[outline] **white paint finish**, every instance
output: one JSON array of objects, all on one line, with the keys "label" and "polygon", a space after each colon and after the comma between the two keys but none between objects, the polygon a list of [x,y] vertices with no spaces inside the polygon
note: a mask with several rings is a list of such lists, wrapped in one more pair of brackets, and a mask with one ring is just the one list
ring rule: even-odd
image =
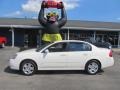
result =
[{"label": "white paint finish", "polygon": [[42,68],[65,68],[66,66],[66,60],[68,59],[67,54],[66,52],[57,52],[55,53],[42,53],[39,60],[40,60],[40,62],[39,67]]},{"label": "white paint finish", "polygon": [[[10,65],[11,69],[19,70],[19,66],[22,61],[26,59],[30,59],[35,61],[39,67],[38,66],[38,70],[84,70],[85,64],[90,60],[95,59],[100,61],[102,66],[102,68],[107,68],[105,67],[113,66],[114,62],[113,57],[109,57],[109,53],[110,51],[109,49],[97,48],[97,47],[93,45],[88,43],[92,47],[92,51],[86,51],[82,52],[84,51],[74,52],[57,52],[49,53],[51,52],[43,53],[41,52],[43,51],[50,46],[56,43],[67,42],[83,42],[85,41],[69,40],[62,40],[64,41],[55,42],[53,43],[48,46],[47,46],[38,52],[36,52],[36,49],[27,50],[22,52],[18,52],[17,55],[18,56],[14,59],[10,59]],[[85,43],[87,43],[86,41]]]},{"label": "white paint finish", "polygon": [[87,60],[90,60],[90,57],[92,53],[90,52],[92,51],[80,51],[82,52],[76,51],[78,52],[68,52],[69,56],[68,57],[67,64],[67,68],[79,68],[84,69],[85,63],[86,65]]}]

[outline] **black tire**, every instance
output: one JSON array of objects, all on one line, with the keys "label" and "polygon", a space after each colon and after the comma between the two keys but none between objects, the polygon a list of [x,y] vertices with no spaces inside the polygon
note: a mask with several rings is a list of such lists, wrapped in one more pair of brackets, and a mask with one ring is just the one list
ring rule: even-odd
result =
[{"label": "black tire", "polygon": [[20,71],[21,71],[23,75],[30,76],[36,73],[37,69],[37,65],[35,64],[36,63],[30,60],[26,60],[22,62],[20,66]]},{"label": "black tire", "polygon": [[89,74],[91,75],[95,75],[99,72],[101,68],[101,64],[96,60],[92,60],[88,62],[85,67],[85,71]]}]

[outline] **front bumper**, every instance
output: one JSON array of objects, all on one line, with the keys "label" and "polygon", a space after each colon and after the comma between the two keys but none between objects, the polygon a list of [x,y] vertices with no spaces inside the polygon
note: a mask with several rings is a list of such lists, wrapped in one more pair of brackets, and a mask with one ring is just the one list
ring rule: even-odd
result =
[{"label": "front bumper", "polygon": [[19,66],[15,61],[15,59],[10,59],[9,61],[9,65],[10,69],[15,70],[19,70]]}]

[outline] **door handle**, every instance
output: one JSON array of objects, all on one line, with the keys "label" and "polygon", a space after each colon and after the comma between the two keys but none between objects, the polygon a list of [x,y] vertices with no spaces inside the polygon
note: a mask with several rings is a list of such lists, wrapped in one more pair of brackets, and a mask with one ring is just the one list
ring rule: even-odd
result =
[{"label": "door handle", "polygon": [[68,56],[66,54],[62,54],[59,56]]},{"label": "door handle", "polygon": [[84,54],[82,55],[87,56],[89,54]]}]

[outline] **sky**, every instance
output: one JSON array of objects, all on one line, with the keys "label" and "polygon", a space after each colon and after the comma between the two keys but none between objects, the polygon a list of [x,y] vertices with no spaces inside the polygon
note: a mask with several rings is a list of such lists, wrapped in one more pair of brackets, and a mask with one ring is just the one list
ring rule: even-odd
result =
[{"label": "sky", "polygon": [[[120,0],[61,0],[64,2],[65,8],[67,12],[68,20],[79,20],[96,21],[113,22],[120,22]],[[35,19],[39,16],[38,15],[40,9],[41,1],[43,0],[0,0],[0,17],[3,18],[31,18]],[[49,11],[47,8],[47,12]],[[58,12],[60,12],[59,9]]]}]

